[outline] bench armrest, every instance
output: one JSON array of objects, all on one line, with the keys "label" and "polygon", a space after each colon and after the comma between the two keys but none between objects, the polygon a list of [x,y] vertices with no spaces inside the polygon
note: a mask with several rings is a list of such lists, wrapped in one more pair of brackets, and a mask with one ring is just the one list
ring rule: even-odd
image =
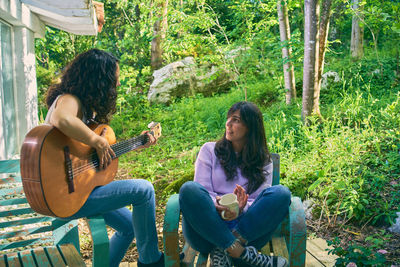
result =
[{"label": "bench armrest", "polygon": [[179,253],[179,238],[178,231],[179,225],[180,215],[179,194],[173,194],[169,199],[167,203],[164,218],[163,232],[164,252],[165,266],[179,266],[180,262]]},{"label": "bench armrest", "polygon": [[106,225],[104,219],[100,214],[95,216],[90,216],[85,219],[90,230],[92,238],[93,244],[93,248],[92,267],[109,267],[109,242]]},{"label": "bench armrest", "polygon": [[288,248],[289,256],[290,266],[305,266],[306,244],[306,225],[304,208],[301,201],[300,197],[292,197],[291,202],[289,209],[289,215],[287,219],[282,223],[282,230],[285,237]]}]

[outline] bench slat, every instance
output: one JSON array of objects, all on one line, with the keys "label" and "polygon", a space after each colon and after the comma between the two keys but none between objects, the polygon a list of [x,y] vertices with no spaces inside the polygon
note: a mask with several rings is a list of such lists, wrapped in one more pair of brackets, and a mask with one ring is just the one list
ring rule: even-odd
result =
[{"label": "bench slat", "polygon": [[33,218],[23,219],[0,223],[0,228],[2,228],[14,226],[29,224],[51,221],[55,220],[54,218],[46,217],[35,217]]},{"label": "bench slat", "polygon": [[18,209],[14,209],[0,212],[0,217],[4,217],[13,216],[21,215],[34,213],[34,211],[30,208],[22,208]]},{"label": "bench slat", "polygon": [[34,260],[33,256],[31,252],[31,250],[26,250],[19,252],[20,258],[24,267],[35,267],[37,266]]},{"label": "bench slat", "polygon": [[65,259],[67,265],[70,266],[82,267],[86,267],[85,263],[76,249],[72,244],[64,244],[59,246],[58,246],[64,259]]},{"label": "bench slat", "polygon": [[18,175],[10,175],[9,177],[5,178],[1,178],[0,180],[0,184],[15,183],[20,183],[22,181],[20,176]]},{"label": "bench slat", "polygon": [[271,247],[270,242],[267,242],[267,243],[261,250],[262,253],[266,255],[271,255]]},{"label": "bench slat", "polygon": [[0,163],[0,173],[13,173],[20,172],[20,165],[19,160],[15,159],[17,160],[1,160]]},{"label": "bench slat", "polygon": [[38,265],[38,266],[43,267],[52,267],[47,256],[45,251],[44,248],[40,247],[41,248],[37,248],[33,250],[32,249],[32,254],[33,252],[35,258]]},{"label": "bench slat", "polygon": [[47,247],[46,250],[48,258],[49,256],[50,261],[53,266],[61,267],[66,266],[66,265],[63,258],[62,257],[57,247]]},{"label": "bench slat", "polygon": [[19,259],[18,253],[13,253],[8,255],[7,256],[7,262],[8,266],[17,267],[21,267],[19,266],[23,267],[22,266]]},{"label": "bench slat", "polygon": [[287,249],[286,242],[283,236],[279,236],[281,237],[273,237],[271,241],[272,241],[272,246],[274,254],[274,255],[278,256],[278,255],[283,257],[287,259],[288,261],[289,257],[288,251]]},{"label": "bench slat", "polygon": [[1,233],[0,236],[0,240],[3,239],[11,238],[15,237],[26,236],[33,234],[48,232],[52,231],[53,227],[50,225],[45,225],[47,226],[43,226],[34,228],[19,230],[11,232]]},{"label": "bench slat", "polygon": [[21,187],[17,187],[6,189],[1,189],[0,192],[0,196],[11,196],[15,195],[22,194],[24,193],[23,188],[23,187],[19,186]]},{"label": "bench slat", "polygon": [[41,244],[48,243],[53,241],[53,237],[47,236],[46,237],[29,239],[21,241],[16,241],[9,243],[1,244],[0,246],[0,250],[2,251],[4,250],[16,248],[30,246],[28,245]]},{"label": "bench slat", "polygon": [[27,199],[25,198],[11,198],[13,199],[0,200],[0,207],[3,206],[15,205],[19,204],[23,204],[28,203]]}]

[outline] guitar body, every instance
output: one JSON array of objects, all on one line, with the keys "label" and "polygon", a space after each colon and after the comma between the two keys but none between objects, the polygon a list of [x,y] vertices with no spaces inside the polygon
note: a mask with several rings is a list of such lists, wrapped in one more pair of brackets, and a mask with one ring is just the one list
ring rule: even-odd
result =
[{"label": "guitar body", "polygon": [[[113,159],[111,164],[104,170],[99,171],[99,168],[89,168],[91,155],[96,152],[94,149],[80,142],[66,136],[56,128],[50,125],[41,125],[32,129],[26,136],[21,149],[21,155],[20,164],[22,181],[26,197],[31,207],[37,212],[46,215],[54,216],[62,218],[68,217],[76,213],[85,203],[88,197],[95,187],[107,184],[113,180],[117,171],[118,165],[118,158]],[[93,131],[99,135],[105,127],[106,128],[105,137],[111,145],[116,142],[115,134],[110,126],[106,125],[94,125],[90,126]],[[66,160],[64,149],[67,145],[69,149],[69,156],[71,160],[73,173],[73,182],[74,192],[69,192]]]}]

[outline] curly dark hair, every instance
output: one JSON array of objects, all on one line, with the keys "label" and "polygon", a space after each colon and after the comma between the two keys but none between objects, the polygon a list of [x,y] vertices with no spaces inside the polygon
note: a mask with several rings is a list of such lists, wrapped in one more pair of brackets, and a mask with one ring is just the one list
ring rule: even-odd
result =
[{"label": "curly dark hair", "polygon": [[263,167],[271,161],[270,153],[267,146],[262,114],[256,105],[250,102],[236,102],[228,111],[227,118],[231,117],[233,113],[239,110],[241,119],[248,129],[247,137],[247,141],[242,150],[237,156],[230,141],[226,139],[226,131],[221,139],[216,142],[214,153],[220,161],[228,180],[233,180],[237,174],[237,168],[239,167],[244,177],[248,179],[247,188],[247,193],[250,194],[257,190],[261,184],[265,181],[265,177],[263,173]]},{"label": "curly dark hair", "polygon": [[[87,119],[92,119],[99,123],[108,123],[116,110],[117,86],[117,79],[116,75],[118,63],[118,59],[110,53],[97,49],[92,49],[78,55],[63,71],[60,82],[52,85],[47,92],[46,103],[49,108],[59,94],[72,94],[79,98],[86,113]],[[96,115],[93,119],[94,111]]]}]

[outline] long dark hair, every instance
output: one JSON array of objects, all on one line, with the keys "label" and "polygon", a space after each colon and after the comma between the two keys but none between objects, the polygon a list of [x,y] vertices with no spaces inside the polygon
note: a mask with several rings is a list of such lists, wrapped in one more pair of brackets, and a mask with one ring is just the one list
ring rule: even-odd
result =
[{"label": "long dark hair", "polygon": [[246,177],[248,181],[247,188],[247,193],[250,194],[257,190],[260,185],[265,181],[265,177],[263,173],[263,168],[267,163],[271,162],[270,154],[267,146],[262,114],[256,105],[250,102],[237,102],[228,110],[227,118],[231,117],[233,113],[239,110],[241,120],[248,127],[247,137],[247,141],[242,150],[237,156],[230,141],[226,139],[226,131],[221,139],[216,142],[215,153],[221,164],[225,172],[228,181],[234,179],[237,174],[237,168],[239,167],[244,177]]},{"label": "long dark hair", "polygon": [[[77,96],[81,102],[88,119],[93,119],[99,123],[108,123],[115,111],[117,94],[116,90],[117,82],[116,72],[119,60],[110,53],[97,49],[91,49],[77,56],[65,69],[62,74],[60,82],[53,85],[49,88],[46,99],[47,106],[50,107],[58,95],[64,94],[68,93]],[[96,117],[92,118],[95,111]]]}]

